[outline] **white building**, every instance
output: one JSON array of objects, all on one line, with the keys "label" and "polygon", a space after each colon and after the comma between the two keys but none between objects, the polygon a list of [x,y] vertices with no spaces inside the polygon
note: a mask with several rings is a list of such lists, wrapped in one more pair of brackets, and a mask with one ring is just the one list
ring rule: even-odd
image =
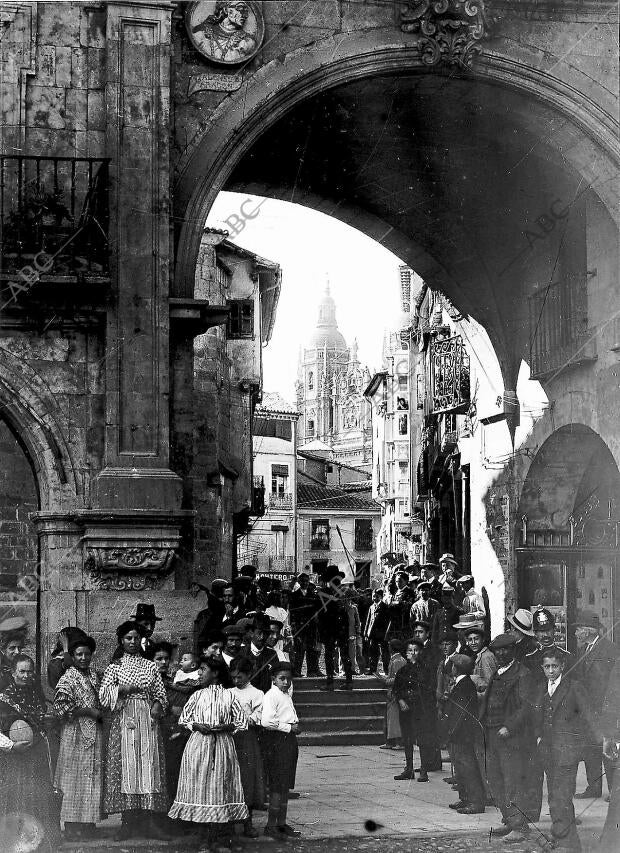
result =
[{"label": "white building", "polygon": [[253,420],[253,468],[255,489],[264,491],[264,515],[257,517],[249,533],[241,539],[238,545],[238,565],[253,564],[261,574],[285,580],[296,572],[296,506],[297,474],[296,461],[298,413],[293,406],[274,393],[265,393],[261,404],[256,407]]}]

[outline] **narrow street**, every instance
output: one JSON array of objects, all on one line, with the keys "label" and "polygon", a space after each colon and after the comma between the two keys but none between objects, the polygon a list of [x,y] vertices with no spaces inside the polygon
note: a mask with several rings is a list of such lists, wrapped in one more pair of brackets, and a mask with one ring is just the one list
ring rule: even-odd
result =
[{"label": "narrow street", "polygon": [[[278,845],[262,837],[254,841],[236,836],[242,851],[295,851],[311,853],[315,851],[393,853],[412,851],[499,851],[507,849],[501,840],[490,839],[490,828],[500,823],[499,811],[488,807],[484,815],[462,816],[446,807],[455,799],[455,792],[441,780],[450,765],[444,765],[445,773],[432,773],[428,784],[394,781],[393,777],[402,769],[403,753],[384,751],[372,746],[316,747],[308,746],[301,749],[296,788],[301,796],[290,805],[290,823],[304,834],[302,839]],[[66,845],[67,850],[105,850],[140,851],[154,848],[179,853],[186,850],[200,850],[202,845],[188,837],[181,842],[159,843],[149,840],[126,843],[114,842],[112,821],[104,823],[107,838],[92,844]],[[579,831],[584,851],[592,850],[604,820],[607,804],[600,800],[576,802],[576,812],[582,822]],[[545,799],[541,822],[526,845],[510,846],[517,853],[529,853],[538,849],[550,834],[550,822]],[[261,831],[265,821],[265,813],[256,813],[255,824]],[[581,772],[577,787],[586,781]]]}]

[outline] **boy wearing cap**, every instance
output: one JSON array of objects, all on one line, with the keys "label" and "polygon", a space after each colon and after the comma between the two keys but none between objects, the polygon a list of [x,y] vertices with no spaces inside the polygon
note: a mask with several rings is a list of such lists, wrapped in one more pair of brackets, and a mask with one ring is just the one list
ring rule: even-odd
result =
[{"label": "boy wearing cap", "polygon": [[411,606],[409,617],[409,622],[412,629],[415,622],[420,621],[431,623],[435,613],[440,607],[439,601],[431,597],[431,583],[426,580],[419,582],[417,589],[418,598]]},{"label": "boy wearing cap", "polygon": [[434,614],[431,626],[431,642],[436,649],[439,643],[439,636],[452,628],[459,618],[462,612],[460,608],[455,605],[453,597],[454,593],[454,587],[447,583],[442,586],[441,601],[441,605]]},{"label": "boy wearing cap", "polygon": [[547,779],[549,809],[552,822],[552,831],[556,851],[581,851],[581,846],[576,829],[573,803],[578,765],[584,746],[594,735],[594,728],[587,699],[582,687],[578,682],[564,677],[566,657],[563,651],[555,647],[548,647],[543,650],[542,667],[545,677],[545,683],[538,694],[535,732]]},{"label": "boy wearing cap", "polygon": [[514,659],[516,639],[512,634],[503,633],[496,637],[489,647],[497,659],[498,668],[491,678],[485,695],[481,713],[486,745],[486,765],[488,785],[494,800],[502,814],[503,826],[493,830],[495,836],[506,836],[505,843],[510,844],[523,842],[529,834],[529,827],[521,805],[524,791],[527,786],[527,769],[523,758],[532,727],[533,708],[530,699],[530,683],[528,670]]},{"label": "boy wearing cap", "polygon": [[449,806],[461,814],[480,814],[484,812],[486,796],[474,749],[477,732],[480,727],[478,719],[478,703],[476,687],[472,680],[473,662],[468,656],[456,654],[451,657],[451,665],[454,684],[443,705],[443,730],[451,755],[458,787],[459,800]]}]

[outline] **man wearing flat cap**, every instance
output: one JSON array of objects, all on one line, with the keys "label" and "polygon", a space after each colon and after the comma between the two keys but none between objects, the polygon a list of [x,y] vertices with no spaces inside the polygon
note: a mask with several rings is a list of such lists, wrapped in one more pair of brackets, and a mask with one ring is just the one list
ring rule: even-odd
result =
[{"label": "man wearing flat cap", "polygon": [[440,607],[434,613],[431,625],[431,641],[434,647],[438,648],[440,635],[453,628],[462,612],[460,608],[454,603],[454,587],[449,584],[445,583],[442,587]]},{"label": "man wearing flat cap", "polygon": [[[600,622],[597,614],[590,611],[578,611],[575,621],[575,632],[579,653],[579,662],[576,667],[576,675],[583,685],[594,720],[599,720],[611,673],[620,656],[620,649],[600,634]],[[614,769],[611,761],[603,756],[602,743],[591,739],[587,745],[584,754],[587,782],[587,788],[574,796],[578,799],[598,798],[602,796],[602,781],[601,762],[603,762],[609,790],[611,788]]]},{"label": "man wearing flat cap", "polygon": [[494,638],[489,647],[495,656],[499,668],[491,677],[482,705],[481,716],[485,734],[487,779],[492,796],[502,815],[503,825],[493,830],[494,836],[505,836],[506,844],[521,843],[529,836],[529,827],[523,808],[523,797],[528,784],[528,770],[523,757],[529,751],[529,743],[533,737],[532,730],[533,718],[532,689],[528,670],[514,658],[516,639],[512,634],[503,633]]},{"label": "man wearing flat cap", "polygon": [[425,580],[418,583],[417,590],[418,597],[412,604],[410,609],[409,620],[410,626],[417,621],[424,621],[430,624],[436,611],[439,609],[439,601],[431,597],[431,581]]}]

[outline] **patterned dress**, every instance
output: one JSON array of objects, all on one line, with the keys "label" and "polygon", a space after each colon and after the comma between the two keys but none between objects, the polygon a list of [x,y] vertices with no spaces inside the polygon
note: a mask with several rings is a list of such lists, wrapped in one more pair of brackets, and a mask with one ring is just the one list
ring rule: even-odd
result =
[{"label": "patterned dress", "polygon": [[[108,742],[104,784],[104,810],[108,814],[134,810],[166,811],[168,807],[164,745],[159,723],[153,726],[150,711],[153,702],[159,701],[165,711],[167,707],[166,691],[155,663],[136,655],[123,655],[120,659],[112,662],[105,670],[99,694],[102,707],[112,709],[112,720]],[[119,685],[139,687],[139,692],[119,697]]]},{"label": "patterned dress", "polygon": [[209,726],[234,725],[236,732],[247,730],[248,724],[247,718],[236,696],[229,690],[216,684],[193,693],[182,712],[178,723],[193,731],[184,751],[176,797],[168,815],[172,818],[200,823],[226,823],[246,820],[249,815],[245,802],[239,765],[232,734],[227,733],[217,733],[206,735],[193,730],[193,723],[201,723]]},{"label": "patterned dress", "polygon": [[102,725],[90,717],[73,717],[74,712],[86,708],[99,710],[99,677],[93,672],[83,673],[72,666],[61,677],[56,686],[53,706],[54,712],[63,722],[59,754],[56,768],[55,785],[63,794],[61,817],[64,822],[95,823],[102,819]]}]

